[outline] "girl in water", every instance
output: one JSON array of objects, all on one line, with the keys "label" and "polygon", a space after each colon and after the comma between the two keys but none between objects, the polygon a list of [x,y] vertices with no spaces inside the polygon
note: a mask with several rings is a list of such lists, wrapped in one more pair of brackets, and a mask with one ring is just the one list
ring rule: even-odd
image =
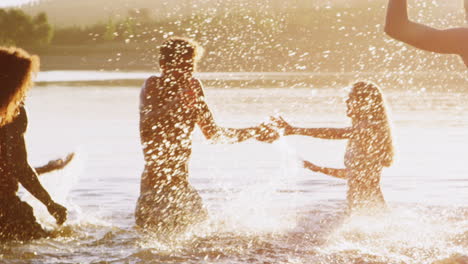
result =
[{"label": "girl in water", "polygon": [[160,77],[154,76],[147,79],[141,91],[140,102],[140,135],[145,161],[145,166],[141,181],[140,195],[136,208],[136,221],[137,225],[146,229],[151,229],[160,233],[181,232],[192,224],[206,219],[207,213],[198,192],[191,186],[188,180],[188,164],[192,149],[192,136],[195,126],[199,126],[204,136],[214,142],[239,142],[256,137],[260,140],[271,141],[280,135],[264,125],[256,127],[239,129],[218,127],[215,122],[212,114],[206,102],[201,82],[193,76],[197,62],[200,56],[200,48],[193,40],[181,38],[171,38],[163,43],[160,49],[160,66],[162,73]]},{"label": "girl in water", "polygon": [[[24,136],[28,123],[26,111],[23,104],[26,92],[31,86],[31,76],[37,71],[38,63],[38,58],[29,54],[18,48],[0,48],[0,81],[2,85],[0,89],[0,240],[26,240],[47,237],[50,233],[42,228],[36,220],[31,206],[20,200],[17,194],[19,183],[36,198],[43,203],[59,225],[63,224],[67,217],[67,211],[65,207],[54,202],[38,180],[38,174],[28,163],[26,146]],[[52,161],[45,166],[38,168],[42,174],[65,166],[74,156],[70,156],[65,161],[60,160]]]},{"label": "girl in water", "polygon": [[[391,37],[420,49],[428,51],[446,54],[458,54],[462,59],[468,68],[468,28],[464,27],[444,29],[444,30],[437,29],[411,21],[408,19],[407,4],[407,0],[389,0],[386,19],[385,32]],[[464,0],[466,19],[468,22],[468,0]]]},{"label": "girl in water", "polygon": [[390,127],[381,90],[376,85],[366,82],[355,82],[346,102],[347,106],[347,116],[351,118],[352,122],[351,126],[346,128],[302,128],[294,127],[281,118],[272,118],[280,128],[284,128],[284,135],[300,135],[326,139],[347,139],[348,141],[344,162],[346,167],[342,169],[329,168],[318,166],[308,161],[304,161],[304,167],[313,171],[323,173],[335,177],[347,180],[348,187],[347,198],[349,212],[353,212],[372,209],[385,209],[386,205],[380,186],[380,180],[383,167],[389,167],[392,163],[394,154]]}]

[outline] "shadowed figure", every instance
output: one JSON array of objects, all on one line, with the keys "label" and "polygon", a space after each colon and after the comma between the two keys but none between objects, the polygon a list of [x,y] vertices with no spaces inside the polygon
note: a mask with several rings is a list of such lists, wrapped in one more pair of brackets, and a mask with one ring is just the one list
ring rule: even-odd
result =
[{"label": "shadowed figure", "polygon": [[[460,56],[463,60],[466,66],[468,67],[468,28],[464,27],[444,29],[437,29],[411,21],[408,17],[407,6],[407,0],[389,0],[385,26],[385,32],[391,37],[420,49],[433,52],[445,54],[455,54]],[[466,19],[468,22],[468,0],[464,0],[466,15]]]},{"label": "shadowed figure", "polygon": [[[31,206],[21,200],[17,195],[19,183],[36,198],[46,206],[49,212],[56,220],[59,225],[65,222],[67,215],[66,208],[54,202],[38,180],[37,173],[29,164],[24,136],[28,123],[26,111],[23,105],[25,95],[31,84],[31,75],[37,70],[38,58],[30,55],[21,49],[13,48],[0,48],[0,81],[2,85],[0,89],[0,111],[1,115],[0,138],[0,240],[29,240],[48,236],[49,232],[43,229],[40,224],[36,222]],[[67,161],[52,161],[46,166],[40,168],[41,172],[45,173],[64,166],[72,159],[71,155]]]},{"label": "shadowed figure", "polygon": [[280,136],[265,125],[240,129],[219,127],[215,122],[212,114],[206,102],[201,81],[193,76],[195,69],[196,63],[200,55],[200,48],[193,40],[181,38],[172,38],[163,43],[160,49],[160,67],[162,71],[161,76],[153,76],[147,79],[141,91],[140,102],[140,134],[145,162],[145,167],[141,180],[141,192],[137,203],[135,215],[137,225],[144,228],[161,233],[182,232],[192,224],[202,221],[208,217],[199,194],[190,184],[188,180],[188,164],[192,150],[192,136],[195,126],[199,126],[204,136],[213,142],[235,143],[254,138],[264,141],[271,141]]},{"label": "shadowed figure", "polygon": [[308,136],[325,139],[348,139],[344,162],[345,168],[341,169],[322,167],[316,165],[308,161],[304,161],[304,167],[313,171],[323,173],[335,177],[347,180],[348,187],[347,198],[349,213],[360,212],[378,211],[387,207],[380,186],[380,181],[382,169],[391,165],[394,156],[391,134],[383,97],[379,88],[372,83],[362,82],[355,82],[347,100],[347,116],[352,119],[352,127],[340,128],[303,128],[293,127],[282,118],[272,117],[277,126],[284,129],[284,135],[297,135]]}]

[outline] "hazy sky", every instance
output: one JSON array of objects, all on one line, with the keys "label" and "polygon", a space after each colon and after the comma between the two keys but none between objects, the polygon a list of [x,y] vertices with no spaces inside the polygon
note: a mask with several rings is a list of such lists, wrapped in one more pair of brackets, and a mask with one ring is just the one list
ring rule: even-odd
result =
[{"label": "hazy sky", "polygon": [[1,0],[0,3],[0,7],[4,7],[15,6],[19,5],[36,1],[37,0]]},{"label": "hazy sky", "polygon": [[[20,6],[18,5],[42,1],[40,0],[0,0],[0,8],[3,7]],[[348,3],[353,2],[351,3],[365,2],[376,1],[374,0],[311,0],[313,1],[321,3],[326,3],[330,4],[339,5],[343,3]],[[460,6],[463,1],[461,0],[455,0],[457,1],[449,0],[451,1],[443,0],[438,0],[434,2],[438,2],[443,5],[441,6]],[[385,0],[381,0],[379,1],[383,1]],[[172,0],[167,0],[170,1]]]}]

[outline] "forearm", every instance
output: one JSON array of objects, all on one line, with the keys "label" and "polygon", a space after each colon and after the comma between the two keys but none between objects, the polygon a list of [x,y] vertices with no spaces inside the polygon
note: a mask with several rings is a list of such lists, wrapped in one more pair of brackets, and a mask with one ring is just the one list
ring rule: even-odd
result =
[{"label": "forearm", "polygon": [[291,127],[285,131],[285,135],[297,135],[314,137],[324,139],[345,139],[349,137],[348,132],[346,129],[333,128],[307,128]]},{"label": "forearm", "polygon": [[307,161],[304,161],[304,167],[315,172],[317,172],[329,175],[330,176],[337,177],[335,178],[347,179],[347,169],[340,169],[330,168],[318,166]]},{"label": "forearm", "polygon": [[56,165],[49,162],[49,163],[43,166],[37,167],[34,168],[34,169],[38,175],[39,175],[51,172],[55,170],[57,170],[61,168],[61,167],[56,166]]},{"label": "forearm", "polygon": [[468,30],[465,28],[459,28],[439,29],[431,27],[412,21],[408,18],[407,5],[407,0],[389,0],[385,26],[385,31],[390,37],[408,44],[419,49],[427,51],[445,54],[457,54],[461,55],[465,53],[467,45],[465,44],[468,37]]},{"label": "forearm", "polygon": [[38,167],[35,167],[34,169],[38,175],[39,175],[51,172],[57,170],[62,169],[67,165],[68,165],[75,155],[76,154],[72,152],[67,155],[64,159],[58,159],[49,161],[46,165]]},{"label": "forearm", "polygon": [[216,130],[216,134],[214,138],[218,141],[230,143],[236,143],[241,142],[247,140],[256,136],[258,128],[253,127],[249,128],[230,128],[218,127]]},{"label": "forearm", "polygon": [[398,32],[404,28],[410,22],[408,17],[407,6],[407,0],[389,0],[386,17],[385,26],[385,32],[391,36],[395,35],[398,36]]},{"label": "forearm", "polygon": [[47,207],[54,203],[47,191],[44,189],[42,185],[38,179],[36,172],[28,165],[25,165],[28,167],[26,167],[22,170],[20,170],[20,182],[24,188]]}]

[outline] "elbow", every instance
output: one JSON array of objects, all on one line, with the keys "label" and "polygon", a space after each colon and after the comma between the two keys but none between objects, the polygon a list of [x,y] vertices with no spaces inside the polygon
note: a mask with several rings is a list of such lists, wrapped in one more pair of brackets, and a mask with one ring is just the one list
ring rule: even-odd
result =
[{"label": "elbow", "polygon": [[395,39],[398,39],[398,31],[396,26],[391,24],[387,22],[384,27],[384,32],[389,36]]},{"label": "elbow", "polygon": [[387,20],[384,26],[384,32],[390,37],[400,41],[404,41],[402,40],[409,37],[406,36],[408,35],[408,31],[412,26],[410,21],[409,20],[399,21],[389,21]]}]

